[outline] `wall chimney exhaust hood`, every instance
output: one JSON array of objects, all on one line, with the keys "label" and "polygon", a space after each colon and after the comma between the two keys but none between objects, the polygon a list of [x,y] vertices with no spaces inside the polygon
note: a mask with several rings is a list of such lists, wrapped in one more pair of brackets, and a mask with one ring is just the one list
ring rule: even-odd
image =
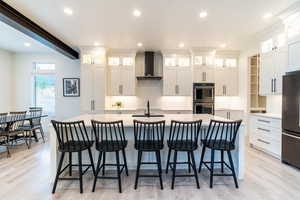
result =
[{"label": "wall chimney exhaust hood", "polygon": [[155,52],[150,51],[146,51],[145,54],[145,75],[143,76],[137,76],[137,80],[161,80],[162,78],[163,77],[154,75],[155,56]]}]

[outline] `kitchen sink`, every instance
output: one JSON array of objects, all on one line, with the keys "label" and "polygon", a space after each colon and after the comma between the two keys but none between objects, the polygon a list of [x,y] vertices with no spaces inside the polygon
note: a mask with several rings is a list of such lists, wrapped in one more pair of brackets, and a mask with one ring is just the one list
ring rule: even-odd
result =
[{"label": "kitchen sink", "polygon": [[142,114],[135,114],[131,116],[134,117],[164,117],[164,115],[160,114],[152,114],[148,115]]}]

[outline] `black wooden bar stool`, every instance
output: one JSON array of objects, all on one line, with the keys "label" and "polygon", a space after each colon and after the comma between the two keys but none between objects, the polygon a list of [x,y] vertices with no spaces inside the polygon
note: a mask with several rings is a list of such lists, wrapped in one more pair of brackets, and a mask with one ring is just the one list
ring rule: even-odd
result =
[{"label": "black wooden bar stool", "polygon": [[[188,122],[176,121],[172,120],[171,125],[169,137],[168,141],[167,141],[169,149],[167,161],[166,172],[167,174],[168,172],[169,165],[173,171],[172,180],[172,184],[171,189],[174,189],[175,179],[177,177],[195,177],[197,188],[200,188],[196,167],[194,155],[194,151],[198,149],[198,139],[201,127],[202,120]],[[194,173],[193,175],[176,175],[176,168],[177,164],[187,164],[190,172],[190,168],[192,168]],[[187,162],[177,162],[177,152],[187,152]],[[174,150],[173,162],[170,162],[170,158],[172,153]]]},{"label": "black wooden bar stool", "polygon": [[[94,133],[96,138],[96,148],[99,152],[99,155],[96,170],[96,174],[94,180],[92,192],[96,191],[95,190],[97,179],[118,179],[119,188],[119,192],[122,193],[121,178],[121,174],[125,167],[126,174],[128,177],[128,171],[126,158],[125,149],[127,146],[128,142],[125,137],[123,123],[123,121],[105,122],[101,122],[92,120],[92,124]],[[103,175],[104,175],[105,166],[116,166],[117,170],[117,177],[108,177],[104,176],[99,177],[98,175],[101,169],[103,170]],[[115,152],[116,156],[116,164],[109,164],[105,163],[105,154],[109,152]],[[120,164],[119,152],[122,151],[123,156],[124,164]],[[101,165],[102,154],[103,156],[103,164]]]},{"label": "black wooden bar stool", "polygon": [[[213,176],[233,176],[236,188],[238,188],[238,184],[231,153],[235,148],[235,143],[238,131],[241,124],[243,120],[233,121],[221,121],[211,120],[205,138],[201,140],[203,145],[202,152],[199,169],[199,173],[201,172],[202,164],[204,164],[210,172],[210,188],[214,187],[213,186]],[[208,147],[211,151],[211,161],[204,161],[205,152]],[[221,164],[221,173],[219,174],[214,173],[214,167],[215,163]],[[221,161],[215,161],[215,151],[220,151],[221,155]],[[227,152],[228,157],[229,161],[229,166],[224,160],[224,152]],[[232,174],[224,174],[224,166],[231,170]],[[207,164],[210,163],[210,166]]]},{"label": "black wooden bar stool", "polygon": [[[134,132],[135,144],[135,148],[138,152],[137,167],[136,175],[135,184],[134,188],[137,189],[138,181],[139,177],[159,177],[161,189],[163,189],[161,158],[160,151],[162,150],[164,146],[163,141],[164,139],[165,121],[147,122],[140,121],[136,120],[134,120]],[[157,165],[158,169],[158,175],[140,175],[140,166],[145,164],[153,164]],[[142,162],[142,156],[143,152],[154,152],[156,156],[156,162]]]},{"label": "black wooden bar stool", "polygon": [[[91,166],[94,174],[95,174],[95,170],[91,150],[92,145],[93,147],[93,141],[90,140],[85,126],[84,121],[68,122],[60,122],[52,120],[52,124],[56,132],[57,137],[59,145],[57,150],[61,152],[61,157],[59,162],[57,171],[53,187],[52,193],[55,193],[56,188],[58,180],[79,180],[80,184],[80,193],[84,192],[83,191],[83,184],[82,177]],[[60,175],[69,167],[69,175],[72,176],[72,167],[77,166],[79,167],[79,178],[60,178]],[[90,161],[90,164],[82,164],[82,151],[88,150],[89,157]],[[63,160],[64,160],[65,153],[69,153],[69,164],[62,169]],[[72,164],[72,153],[78,153],[78,164]],[[82,166],[87,167],[83,172]]]}]

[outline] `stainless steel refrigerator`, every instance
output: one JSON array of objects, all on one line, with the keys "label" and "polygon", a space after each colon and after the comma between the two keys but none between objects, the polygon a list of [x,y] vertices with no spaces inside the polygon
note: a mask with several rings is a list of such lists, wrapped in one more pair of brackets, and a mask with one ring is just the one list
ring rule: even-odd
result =
[{"label": "stainless steel refrigerator", "polygon": [[283,75],[283,80],[282,113],[282,162],[289,164],[296,167],[300,168],[300,75],[299,71],[294,73],[290,73],[284,76]]}]

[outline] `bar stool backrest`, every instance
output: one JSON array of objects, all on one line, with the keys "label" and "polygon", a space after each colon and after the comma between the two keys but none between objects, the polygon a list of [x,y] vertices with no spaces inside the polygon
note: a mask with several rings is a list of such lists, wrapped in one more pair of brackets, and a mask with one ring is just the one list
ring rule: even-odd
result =
[{"label": "bar stool backrest", "polygon": [[138,149],[153,148],[148,145],[150,145],[158,144],[158,146],[163,146],[164,137],[165,125],[165,121],[146,122],[137,120],[133,120],[134,126],[134,131],[135,145]]},{"label": "bar stool backrest", "polygon": [[204,143],[208,144],[212,144],[214,146],[219,146],[224,144],[224,140],[227,144],[231,145],[234,145],[235,143],[239,128],[242,122],[242,120],[232,121],[223,121],[211,120],[210,123],[209,127],[207,131]]},{"label": "bar stool backrest", "polygon": [[30,109],[29,112],[31,117],[38,117],[33,119],[32,120],[32,125],[35,126],[40,126],[41,124],[42,109]]},{"label": "bar stool backrest", "polygon": [[172,120],[171,123],[169,138],[169,142],[172,144],[183,145],[187,145],[188,143],[184,143],[183,141],[189,142],[189,145],[190,144],[197,145],[202,122],[202,120],[192,121],[187,122],[181,121]]},{"label": "bar stool backrest", "polygon": [[20,129],[24,124],[24,122],[26,115],[27,112],[25,111],[21,111],[19,112],[10,112],[10,116],[12,120],[16,120],[15,121],[10,128],[10,131],[16,131]]},{"label": "bar stool backrest", "polygon": [[102,122],[93,120],[91,121],[92,123],[93,131],[95,135],[96,141],[96,145],[99,145],[100,143],[113,144],[119,147],[121,147],[125,145],[126,144],[126,140],[124,132],[123,122],[122,120],[118,121],[106,122]]},{"label": "bar stool backrest", "polygon": [[[53,120],[51,120],[51,122],[55,130],[60,148],[65,149],[67,149],[71,146],[75,144],[78,145],[87,145],[91,142],[86,129],[84,121],[65,122],[61,122]],[[81,142],[79,143],[76,142]]]},{"label": "bar stool backrest", "polygon": [[8,113],[0,113],[0,128],[4,128],[6,126],[4,122],[6,121]]}]

